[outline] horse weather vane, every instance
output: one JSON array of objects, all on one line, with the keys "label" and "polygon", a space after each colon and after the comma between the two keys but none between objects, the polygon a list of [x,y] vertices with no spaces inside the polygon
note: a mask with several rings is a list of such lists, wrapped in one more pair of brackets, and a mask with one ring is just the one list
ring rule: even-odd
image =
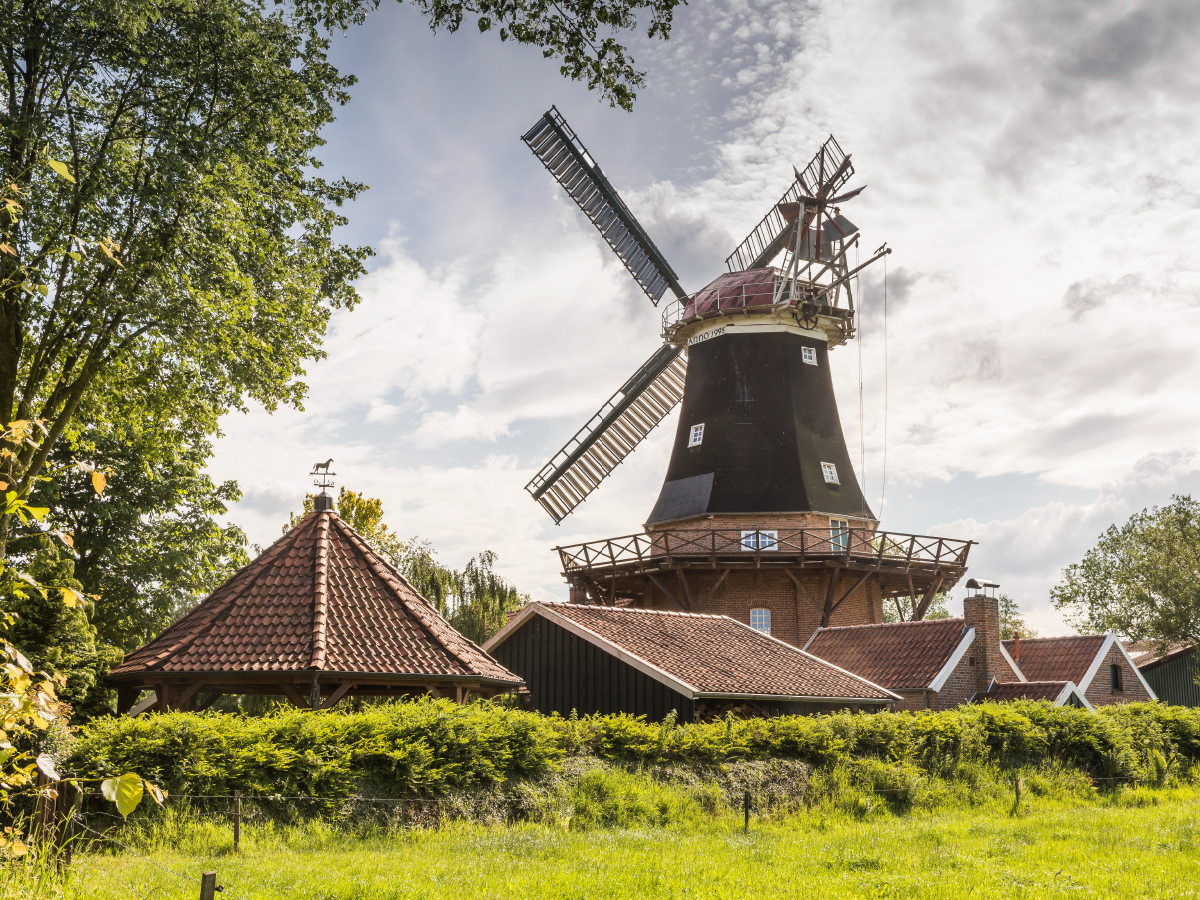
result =
[{"label": "horse weather vane", "polygon": [[330,467],[333,461],[331,457],[325,461],[314,464],[313,468],[309,475],[316,476],[313,485],[324,490],[334,486],[332,480],[338,473],[330,471]]}]

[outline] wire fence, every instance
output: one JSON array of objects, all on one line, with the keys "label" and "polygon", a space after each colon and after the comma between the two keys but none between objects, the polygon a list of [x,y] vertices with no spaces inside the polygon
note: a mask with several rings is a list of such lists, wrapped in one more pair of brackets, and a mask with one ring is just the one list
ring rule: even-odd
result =
[{"label": "wire fence", "polygon": [[[67,818],[77,828],[71,839],[90,851],[97,846],[115,851],[137,860],[151,871],[161,874],[165,880],[194,893],[199,885],[201,900],[213,900],[216,893],[229,900],[245,896],[228,885],[217,883],[213,872],[184,871],[151,856],[120,836],[128,821],[124,816],[102,809],[90,808],[86,813],[73,806]],[[173,794],[167,801],[210,802],[230,803],[234,811],[230,816],[234,837],[233,851],[238,854],[244,802],[268,804],[288,803],[341,804],[418,807],[437,810],[453,807],[461,809],[468,805],[463,797],[374,797],[357,795],[327,796],[311,794],[251,793]],[[100,853],[75,854],[71,859],[72,877],[77,880],[86,875],[98,874],[109,884],[118,887],[120,893],[143,900],[156,900],[164,891],[147,883],[135,883],[111,868],[100,864]],[[747,789],[729,811],[742,813],[744,830],[749,831],[753,815],[768,816],[794,804],[769,789],[756,794]],[[843,786],[863,794],[892,799],[913,795],[913,787],[849,782]],[[524,803],[531,800],[531,794],[489,793],[485,798],[492,803]],[[1093,783],[1112,787],[1139,782],[1135,776],[1091,777]],[[1023,780],[1020,774],[1015,774],[1009,786],[1014,793],[1015,806],[1022,804]],[[93,799],[102,798],[100,791],[83,791],[83,797]],[[112,827],[95,827],[98,820],[112,821]]]}]

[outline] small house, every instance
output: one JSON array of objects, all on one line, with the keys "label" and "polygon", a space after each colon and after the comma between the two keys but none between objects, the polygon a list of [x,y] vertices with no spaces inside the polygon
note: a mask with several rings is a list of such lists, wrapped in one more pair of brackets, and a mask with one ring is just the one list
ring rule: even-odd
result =
[{"label": "small house", "polygon": [[1111,631],[1106,634],[1017,639],[1004,642],[1004,648],[1030,681],[1072,682],[1093,706],[1158,699],[1157,694],[1148,684],[1117,635]]},{"label": "small house", "polygon": [[533,709],[548,714],[628,713],[659,721],[673,710],[681,721],[703,721],[736,708],[762,715],[888,709],[901,699],[891,691],[726,616],[618,607],[534,602],[522,609],[483,648],[527,684]]},{"label": "small house", "polygon": [[1161,701],[1168,704],[1192,707],[1200,706],[1200,656],[1196,652],[1199,645],[1182,643],[1163,649],[1154,641],[1128,645],[1127,649],[1140,674]]}]

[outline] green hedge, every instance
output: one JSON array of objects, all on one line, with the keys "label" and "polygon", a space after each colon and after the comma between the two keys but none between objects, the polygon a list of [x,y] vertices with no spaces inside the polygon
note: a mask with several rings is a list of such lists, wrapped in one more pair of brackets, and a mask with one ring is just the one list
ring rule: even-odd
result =
[{"label": "green hedge", "polygon": [[305,795],[336,799],[348,796],[365,783],[395,796],[429,796],[462,789],[493,788],[556,771],[565,756],[589,755],[636,766],[675,764],[710,766],[740,760],[791,758],[825,769],[863,758],[916,766],[931,774],[951,773],[964,764],[1026,766],[1053,763],[1078,768],[1091,777],[1162,781],[1164,770],[1189,771],[1200,759],[1200,711],[1157,704],[1131,704],[1090,712],[1040,703],[984,704],[944,712],[855,714],[724,721],[705,725],[648,722],[631,716],[550,717],[481,703],[460,707],[446,700],[377,705],[359,713],[284,711],[256,719],[216,713],[178,713],[98,720],[82,729],[62,768],[80,777],[134,771],[180,795],[225,795],[237,790],[256,795]]}]

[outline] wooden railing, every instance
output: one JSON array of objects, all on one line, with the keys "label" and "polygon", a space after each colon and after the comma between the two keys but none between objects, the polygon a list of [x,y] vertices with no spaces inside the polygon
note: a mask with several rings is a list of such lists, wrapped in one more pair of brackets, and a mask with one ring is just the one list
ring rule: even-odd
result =
[{"label": "wooden railing", "polygon": [[859,528],[839,529],[815,528],[794,530],[695,529],[644,533],[557,548],[565,575],[601,571],[654,571],[684,563],[691,567],[707,562],[714,567],[803,563],[809,560],[842,560],[859,568],[872,565],[883,570],[902,571],[965,567],[972,541],[876,531]]}]

